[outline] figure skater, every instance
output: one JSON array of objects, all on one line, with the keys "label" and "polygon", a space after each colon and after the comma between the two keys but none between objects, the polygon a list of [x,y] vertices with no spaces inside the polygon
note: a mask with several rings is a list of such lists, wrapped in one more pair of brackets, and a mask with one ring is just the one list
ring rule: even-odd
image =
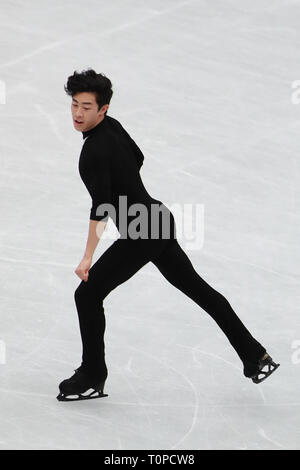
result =
[{"label": "figure skater", "polygon": [[[171,284],[189,297],[211,316],[224,333],[242,361],[244,376],[257,383],[267,378],[280,365],[274,363],[264,347],[253,337],[234,311],[226,298],[212,287],[198,274],[189,258],[177,241],[175,220],[171,211],[160,201],[151,197],[147,191],[140,176],[140,171],[144,158],[143,153],[118,120],[106,114],[113,93],[111,81],[103,74],[88,69],[79,73],[75,71],[68,79],[64,88],[66,93],[73,98],[71,105],[73,124],[76,130],[82,133],[84,141],[79,159],[79,174],[92,199],[87,243],[83,257],[75,271],[81,281],[74,294],[82,342],[82,363],[71,377],[60,383],[58,401],[90,399],[104,396],[104,385],[108,375],[105,359],[104,333],[106,324],[103,301],[112,290],[129,279],[146,264],[151,261]],[[91,265],[95,249],[108,221],[108,217],[112,218],[121,236]]]}]

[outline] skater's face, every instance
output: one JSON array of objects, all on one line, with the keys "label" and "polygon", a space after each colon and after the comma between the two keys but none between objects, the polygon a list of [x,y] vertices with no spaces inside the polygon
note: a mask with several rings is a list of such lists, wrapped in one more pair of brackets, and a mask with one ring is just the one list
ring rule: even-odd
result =
[{"label": "skater's face", "polygon": [[75,94],[72,98],[72,102],[71,107],[73,122],[75,129],[81,132],[88,131],[94,127],[103,120],[105,111],[108,109],[109,105],[107,104],[102,106],[100,110],[98,110],[98,105],[96,101],[96,97],[95,93],[91,92],[82,92]]}]

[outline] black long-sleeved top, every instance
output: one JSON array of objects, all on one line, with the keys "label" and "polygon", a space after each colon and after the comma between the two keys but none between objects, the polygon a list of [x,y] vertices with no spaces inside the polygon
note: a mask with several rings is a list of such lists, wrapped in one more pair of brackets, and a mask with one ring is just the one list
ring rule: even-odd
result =
[{"label": "black long-sleeved top", "polygon": [[[107,220],[110,215],[123,238],[128,236],[128,226],[140,213],[135,211],[128,215],[128,211],[131,205],[137,203],[142,203],[150,209],[151,204],[162,204],[162,202],[150,196],[144,186],[139,172],[145,157],[135,142],[117,120],[106,114],[103,120],[90,130],[82,132],[84,141],[79,160],[79,171],[81,178],[92,198],[92,206],[90,210],[90,220]],[[106,203],[111,204],[116,211],[110,211],[97,215],[96,211],[98,206]],[[126,213],[127,223],[123,224],[124,216],[124,201],[121,209],[119,196],[127,196],[127,209]],[[150,231],[150,218],[148,227]]]}]

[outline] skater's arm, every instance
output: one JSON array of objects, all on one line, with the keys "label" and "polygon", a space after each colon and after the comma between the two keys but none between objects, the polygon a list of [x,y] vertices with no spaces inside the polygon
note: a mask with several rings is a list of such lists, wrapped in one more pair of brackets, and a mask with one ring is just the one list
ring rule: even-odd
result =
[{"label": "skater's arm", "polygon": [[90,218],[88,237],[86,247],[84,254],[84,258],[87,258],[92,259],[95,250],[106,226],[107,222],[108,221],[103,221],[91,220]]},{"label": "skater's arm", "polygon": [[112,199],[111,176],[110,160],[111,158],[111,147],[104,145],[100,152],[97,145],[97,141],[89,141],[84,147],[84,157],[87,161],[87,163],[83,164],[80,173],[82,179],[88,190],[92,199],[92,205],[90,211],[90,220],[97,221],[106,221],[109,216],[112,209]]},{"label": "skater's arm", "polygon": [[75,270],[75,272],[79,278],[86,282],[88,281],[89,274],[89,270],[91,266],[93,256],[99,240],[101,237],[106,225],[107,221],[99,221],[90,219],[89,228],[88,238],[84,255],[81,261]]}]

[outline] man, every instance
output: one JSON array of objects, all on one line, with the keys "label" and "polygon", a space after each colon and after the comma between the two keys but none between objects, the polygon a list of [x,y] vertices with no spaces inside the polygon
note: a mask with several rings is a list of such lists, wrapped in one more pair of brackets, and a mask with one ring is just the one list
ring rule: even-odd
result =
[{"label": "man", "polygon": [[[81,365],[70,378],[65,380],[59,385],[60,393],[57,398],[61,400],[95,398],[101,396],[107,396],[103,392],[108,373],[105,361],[105,347],[104,343],[105,321],[103,300],[113,289],[130,278],[150,260],[156,266],[169,282],[192,299],[212,317],[223,331],[244,364],[244,375],[259,383],[271,374],[280,364],[275,364],[264,348],[249,332],[235,313],[226,298],[204,281],[195,270],[190,260],[177,241],[174,216],[162,202],[151,197],[147,191],[140,176],[140,169],[143,163],[144,155],[134,141],[118,121],[107,114],[113,92],[110,80],[102,74],[98,74],[92,69],[79,73],[75,72],[68,79],[65,90],[72,98],[72,116],[75,129],[82,133],[84,141],[79,160],[79,173],[92,199],[87,243],[83,257],[75,271],[82,281],[75,292],[75,301],[78,314],[83,349]],[[112,219],[120,232],[120,238],[115,241],[92,266],[92,260],[94,252],[108,220],[109,215]],[[124,198],[128,204],[124,207]],[[136,218],[136,211],[141,214]]]}]

